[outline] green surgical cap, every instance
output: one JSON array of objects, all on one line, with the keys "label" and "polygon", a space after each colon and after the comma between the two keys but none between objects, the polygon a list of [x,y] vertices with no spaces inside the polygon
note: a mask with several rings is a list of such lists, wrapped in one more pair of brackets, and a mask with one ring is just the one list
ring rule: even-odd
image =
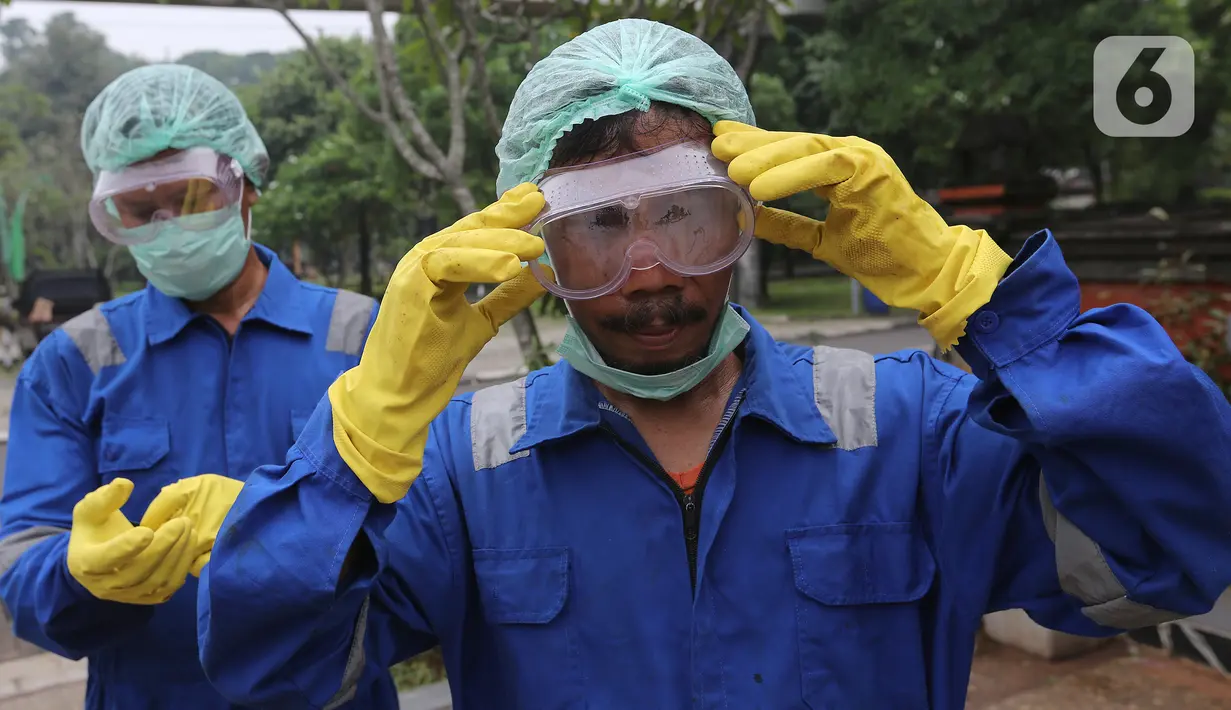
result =
[{"label": "green surgical cap", "polygon": [[193,67],[173,64],[146,65],[125,73],[104,88],[87,109],[82,124],[81,145],[86,164],[95,175],[104,170],[118,170],[167,150],[205,147],[237,160],[250,180],[257,186],[263,186],[269,165],[268,151],[237,97],[217,79]]},{"label": "green surgical cap", "polygon": [[537,179],[547,168],[558,139],[579,123],[635,110],[648,111],[652,100],[691,109],[710,121],[733,120],[754,125],[755,119],[745,88],[730,64],[701,39],[669,25],[638,19],[626,19],[600,25],[567,42],[535,65],[515,93],[496,150],[500,166],[497,187],[498,195],[519,184]]}]

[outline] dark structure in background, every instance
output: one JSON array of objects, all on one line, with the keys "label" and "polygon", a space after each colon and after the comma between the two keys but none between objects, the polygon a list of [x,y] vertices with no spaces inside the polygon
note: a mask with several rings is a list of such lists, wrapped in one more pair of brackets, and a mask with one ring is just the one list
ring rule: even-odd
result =
[{"label": "dark structure in background", "polygon": [[[21,320],[22,326],[30,330],[36,343],[48,335],[57,327],[73,317],[89,310],[96,304],[110,300],[113,296],[111,285],[101,269],[57,269],[32,271],[21,285],[18,296],[13,305]],[[26,338],[22,338],[24,347]]]}]

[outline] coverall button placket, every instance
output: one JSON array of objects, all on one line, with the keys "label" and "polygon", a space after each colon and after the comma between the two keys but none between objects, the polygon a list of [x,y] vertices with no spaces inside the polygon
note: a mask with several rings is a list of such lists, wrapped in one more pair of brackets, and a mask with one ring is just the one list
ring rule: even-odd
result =
[{"label": "coverall button placket", "polygon": [[242,461],[244,457],[239,453],[243,451],[245,430],[242,424],[244,420],[243,405],[249,399],[244,395],[246,382],[242,367],[235,367],[242,343],[246,343],[250,338],[245,337],[241,340],[244,330],[242,322],[230,339],[224,366],[226,368],[223,416],[224,458],[227,475],[242,479],[249,472],[233,470],[238,462]]}]

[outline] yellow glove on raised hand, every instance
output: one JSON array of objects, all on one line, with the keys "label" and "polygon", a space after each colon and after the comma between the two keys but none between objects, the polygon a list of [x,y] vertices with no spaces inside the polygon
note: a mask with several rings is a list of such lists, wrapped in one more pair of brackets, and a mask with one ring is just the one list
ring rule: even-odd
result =
[{"label": "yellow glove on raised hand", "polygon": [[769,132],[729,120],[715,124],[714,155],[728,164],[730,179],[747,187],[755,200],[769,202],[812,189],[831,204],[824,223],[791,212],[763,207],[757,213],[755,235],[772,242],[807,251],[861,283],[888,305],[920,311],[920,322],[944,349],[951,347],[964,332],[969,315],[987,302],[1012,261],[984,231],[947,225],[931,206],[916,194],[890,157],[877,145],[856,137],[836,138],[818,134]]},{"label": "yellow glove on raised hand", "polygon": [[156,531],[176,518],[187,517],[192,521],[197,537],[197,547],[191,571],[197,577],[209,560],[211,551],[222,523],[244,486],[242,481],[215,474],[204,474],[180,480],[164,487],[151,503],[142,518],[141,525]]},{"label": "yellow glove on raised hand", "polygon": [[151,605],[165,602],[183,585],[195,556],[196,538],[191,520],[182,517],[171,520],[155,531],[145,527],[134,527],[120,511],[132,492],[133,483],[126,479],[118,478],[88,494],[74,506],[72,527],[67,552],[67,566],[70,574],[96,598],[131,604]]},{"label": "yellow glove on raised hand", "polygon": [[[501,325],[539,298],[545,291],[523,263],[537,259],[545,252],[542,240],[521,230],[543,209],[544,198],[533,184],[524,184],[506,192],[499,201],[417,244],[399,263],[392,276],[359,364],[345,373],[328,389],[334,420],[334,441],[341,456],[378,501],[391,504],[404,496],[421,470],[429,424],[446,406],[458,386],[466,366],[495,335]],[[465,297],[466,288],[475,283],[500,283],[490,294],[472,306]]]}]

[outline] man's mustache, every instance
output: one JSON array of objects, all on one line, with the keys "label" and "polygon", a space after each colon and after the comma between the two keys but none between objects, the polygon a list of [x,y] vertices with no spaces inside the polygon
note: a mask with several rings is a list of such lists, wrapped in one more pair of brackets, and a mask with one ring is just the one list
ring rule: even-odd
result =
[{"label": "man's mustache", "polygon": [[684,299],[682,295],[678,294],[670,297],[646,298],[631,305],[623,316],[607,316],[600,321],[600,326],[607,330],[624,334],[635,333],[655,324],[670,326],[682,326],[705,322],[707,315],[706,309],[699,304]]}]

